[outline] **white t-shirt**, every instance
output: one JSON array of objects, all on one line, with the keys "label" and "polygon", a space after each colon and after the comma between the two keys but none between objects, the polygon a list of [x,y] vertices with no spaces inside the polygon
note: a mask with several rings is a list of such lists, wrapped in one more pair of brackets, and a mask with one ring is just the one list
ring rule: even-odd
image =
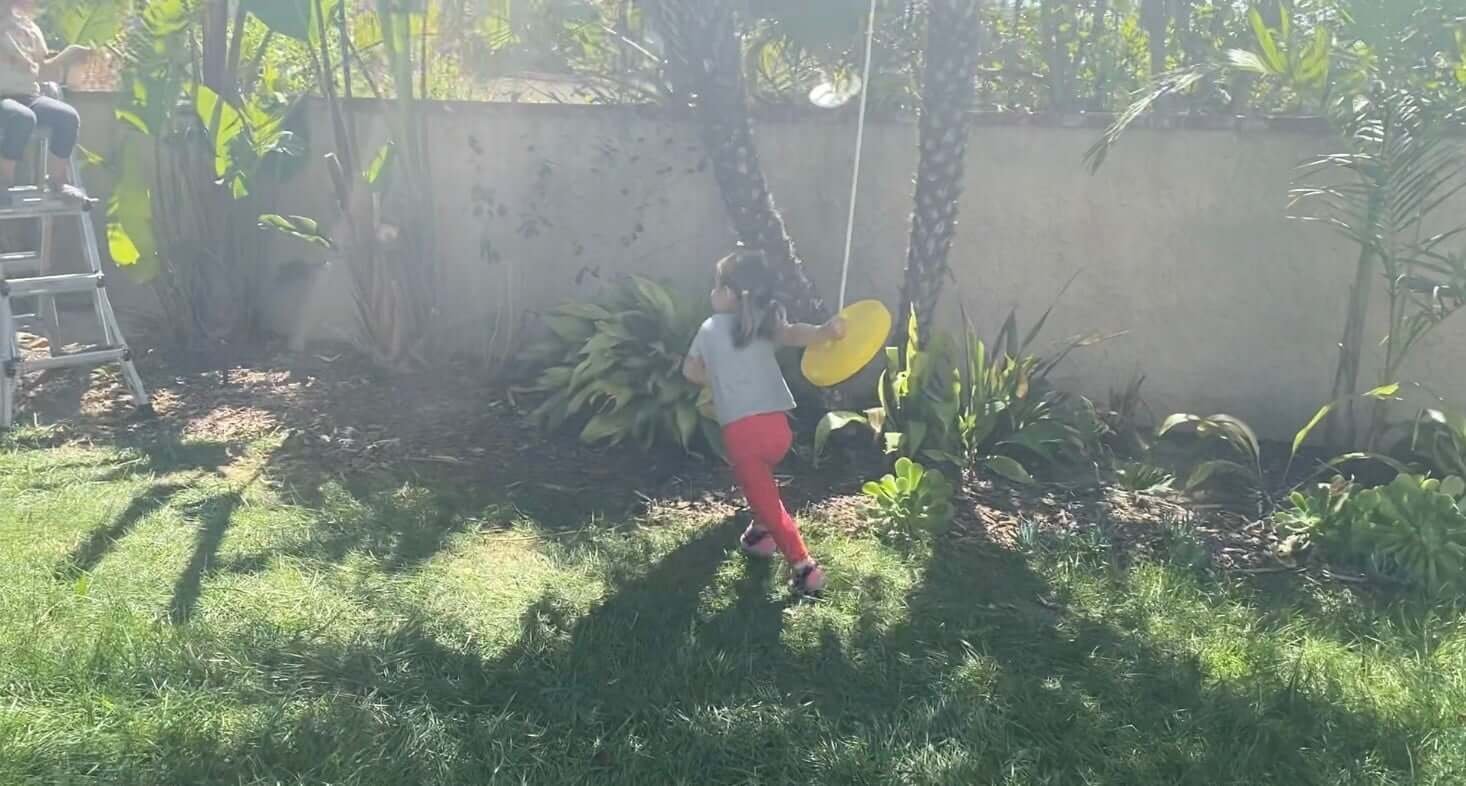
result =
[{"label": "white t-shirt", "polygon": [[708,383],[712,390],[717,419],[723,427],[750,416],[776,412],[787,412],[795,408],[795,400],[784,378],[776,357],[777,346],[767,339],[756,338],[745,347],[739,348],[734,345],[737,316],[729,314],[715,314],[704,322],[694,339],[688,355],[702,360],[707,370]]}]

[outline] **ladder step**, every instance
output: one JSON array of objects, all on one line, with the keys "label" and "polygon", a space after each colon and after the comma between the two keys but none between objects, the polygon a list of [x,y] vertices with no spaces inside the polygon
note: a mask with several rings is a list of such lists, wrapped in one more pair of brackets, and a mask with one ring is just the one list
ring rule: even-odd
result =
[{"label": "ladder step", "polygon": [[17,372],[22,374],[53,369],[98,366],[121,361],[129,355],[130,350],[124,346],[118,347],[98,347],[83,351],[52,357],[18,360],[15,365]]},{"label": "ladder step", "polygon": [[0,254],[0,278],[15,278],[38,275],[41,271],[42,261],[39,253],[32,251]]},{"label": "ladder step", "polygon": [[[0,191],[0,221],[52,217],[82,215],[89,211],[96,201],[90,201],[80,205],[64,201],[46,192],[32,188],[30,189],[13,189],[9,191]],[[9,197],[7,205],[5,197]]]},{"label": "ladder step", "polygon": [[103,281],[103,275],[99,273],[82,273],[78,274],[67,274],[7,280],[11,297],[26,297],[40,295],[48,295],[90,291],[101,286]]}]

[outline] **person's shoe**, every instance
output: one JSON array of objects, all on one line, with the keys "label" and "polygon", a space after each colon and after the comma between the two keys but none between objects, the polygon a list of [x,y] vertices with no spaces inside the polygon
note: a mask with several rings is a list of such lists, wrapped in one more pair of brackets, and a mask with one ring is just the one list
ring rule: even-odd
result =
[{"label": "person's shoe", "polygon": [[740,548],[743,553],[751,557],[762,559],[770,559],[777,551],[777,546],[771,534],[765,529],[750,525],[740,538]]},{"label": "person's shoe", "polygon": [[825,587],[827,578],[824,570],[817,564],[812,561],[808,561],[801,566],[794,568],[794,576],[791,582],[791,587],[796,594],[807,596],[815,596],[821,593]]}]

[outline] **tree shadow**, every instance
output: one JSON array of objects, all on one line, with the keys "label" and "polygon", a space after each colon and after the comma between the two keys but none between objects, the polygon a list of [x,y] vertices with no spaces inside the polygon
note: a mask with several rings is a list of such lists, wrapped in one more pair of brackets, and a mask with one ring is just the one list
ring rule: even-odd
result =
[{"label": "tree shadow", "polygon": [[[1139,633],[1142,620],[1089,618],[1050,598],[1053,590],[1019,556],[986,548],[946,545],[908,597],[906,618],[884,630],[876,616],[861,615],[853,632],[823,627],[816,646],[794,651],[781,641],[786,605],[770,599],[767,567],[750,567],[735,582],[734,603],[708,614],[702,601],[737,529],[726,524],[690,538],[643,574],[623,576],[603,603],[571,624],[557,595],[550,592],[523,615],[519,639],[492,662],[446,648],[423,626],[405,627],[378,651],[331,654],[333,689],[428,703],[446,712],[470,706],[489,712],[515,711],[537,729],[579,741],[559,748],[579,777],[634,783],[689,765],[702,783],[743,782],[748,761],[799,761],[809,735],[779,733],[751,741],[685,721],[671,734],[668,717],[691,718],[706,709],[772,703],[819,726],[820,739],[883,736],[885,748],[846,751],[817,776],[835,781],[912,781],[900,754],[903,746],[934,745],[960,749],[965,754],[915,780],[987,782],[1007,771],[1024,771],[1037,781],[1078,782],[1091,775],[1161,783],[1318,781],[1321,763],[1346,768],[1368,762],[1408,772],[1410,735],[1391,720],[1318,698],[1285,673],[1254,675],[1246,688],[1212,679],[1192,656],[1159,650]],[[406,682],[349,663],[392,657]],[[680,748],[638,752],[630,741],[655,739],[678,739]],[[965,693],[973,669],[985,672],[979,696]],[[525,778],[541,772],[526,762]],[[377,674],[353,683],[342,677]]]},{"label": "tree shadow", "polygon": [[90,571],[143,519],[166,506],[175,495],[187,487],[182,485],[170,482],[153,484],[133,497],[128,506],[107,525],[94,531],[63,560],[56,572],[59,578],[70,580]]},{"label": "tree shadow", "polygon": [[[1192,655],[1162,652],[1139,635],[1146,621],[1133,618],[1093,619],[1070,610],[1018,554],[951,543],[926,568],[902,626],[880,633],[862,629],[847,646],[827,636],[819,668],[830,684],[854,686],[852,691],[813,697],[833,719],[918,699],[939,710],[923,721],[922,733],[937,739],[966,740],[979,749],[969,727],[1000,722],[1024,731],[1025,744],[1049,750],[1029,756],[1033,775],[1080,781],[1089,773],[1126,774],[1132,782],[1179,783],[1317,781],[1319,761],[1307,751],[1325,751],[1333,764],[1359,764],[1371,760],[1402,773],[1410,771],[1408,732],[1375,714],[1328,702],[1301,690],[1294,673],[1254,674],[1245,694],[1237,686],[1212,679]],[[967,712],[941,695],[961,666],[985,661],[998,668],[986,690],[1005,710],[997,716]],[[919,687],[904,679],[905,692],[892,691],[889,671],[861,666],[873,653],[894,649],[895,660],[941,665],[921,673]],[[970,762],[948,774],[958,782],[972,782],[1013,764],[996,758]]]},{"label": "tree shadow", "polygon": [[194,548],[184,569],[175,583],[168,617],[175,624],[185,623],[192,617],[200,596],[203,579],[210,573],[235,512],[242,503],[242,491],[233,491],[228,493],[212,497],[190,507],[185,516],[190,520],[197,520],[197,534]]},{"label": "tree shadow", "polygon": [[[185,443],[178,440],[177,435],[156,435],[146,441],[129,445],[136,455],[103,464],[83,461],[67,462],[52,466],[58,470],[97,467],[103,472],[88,482],[105,483],[128,481],[134,478],[189,473],[220,475],[230,459],[230,446],[224,443],[210,442]],[[180,493],[190,488],[192,484],[181,479],[155,481],[132,497],[127,506],[107,524],[91,532],[58,566],[55,572],[59,579],[69,580],[94,569],[118,543],[130,533],[136,525],[153,513],[167,506]],[[64,481],[42,481],[26,486],[33,491],[57,490],[71,485]]]},{"label": "tree shadow", "polygon": [[482,516],[485,498],[455,483],[404,488],[399,476],[340,475],[327,491],[319,491],[308,504],[297,497],[295,502],[310,513],[311,523],[302,540],[228,558],[216,566],[217,570],[244,575],[262,573],[277,559],[295,559],[337,564],[356,554],[373,559],[382,570],[392,574],[408,573],[441,552],[453,537],[474,527],[488,527]]},{"label": "tree shadow", "polygon": [[[613,565],[605,599],[585,614],[558,590],[546,591],[520,615],[517,638],[490,660],[478,655],[470,632],[410,607],[383,610],[405,621],[379,639],[351,641],[279,640],[246,656],[269,685],[288,686],[304,714],[279,714],[266,726],[198,758],[186,746],[165,755],[198,783],[225,775],[222,760],[248,761],[254,778],[341,780],[346,761],[374,761],[373,782],[494,782],[715,783],[786,782],[794,771],[815,782],[986,782],[1277,783],[1321,783],[1362,761],[1408,773],[1411,739],[1395,721],[1313,696],[1285,673],[1253,675],[1244,687],[1209,678],[1204,667],[1182,651],[1167,651],[1141,633],[1144,620],[1122,617],[1097,619],[1075,610],[1019,555],[982,544],[944,543],[903,599],[906,613],[894,620],[876,609],[906,591],[874,575],[837,590],[870,599],[857,608],[854,625],[826,623],[797,647],[785,640],[788,615],[823,614],[818,605],[793,604],[771,589],[771,565],[743,561],[735,552],[737,525],[731,518],[693,534],[643,571],[633,564]],[[239,498],[225,496],[202,504],[199,542],[175,593],[174,620],[186,621]],[[913,771],[913,751],[943,751],[951,756]],[[421,723],[436,729],[429,745]]]}]

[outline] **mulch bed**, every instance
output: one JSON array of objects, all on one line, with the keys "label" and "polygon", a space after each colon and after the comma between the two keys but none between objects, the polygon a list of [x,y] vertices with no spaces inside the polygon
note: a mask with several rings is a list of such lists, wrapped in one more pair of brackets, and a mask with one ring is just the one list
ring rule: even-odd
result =
[{"label": "mulch bed", "polygon": [[[587,513],[655,508],[734,514],[740,502],[722,468],[678,454],[646,454],[625,449],[589,449],[563,437],[546,438],[530,427],[503,388],[471,364],[454,365],[421,374],[386,376],[346,350],[303,356],[265,350],[204,367],[167,362],[162,352],[145,352],[138,363],[154,397],[155,418],[136,419],[115,369],[51,372],[26,380],[21,416],[50,426],[50,439],[57,443],[140,444],[168,441],[216,443],[238,457],[250,443],[272,435],[281,439],[270,459],[273,477],[308,483],[311,478],[355,476],[405,478],[489,490],[546,503],[538,515],[579,519]],[[1205,545],[1219,568],[1263,571],[1284,567],[1274,556],[1281,537],[1257,517],[1195,504],[1178,494],[1134,492],[1093,482],[1025,488],[969,476],[958,499],[955,534],[1008,547],[1018,544],[1024,530],[1046,536],[1072,536],[1099,530],[1107,541],[1126,553],[1157,550],[1182,527]],[[793,462],[786,485],[791,507],[812,510],[839,529],[860,530],[868,525],[860,484],[889,470],[887,463],[871,451],[845,449],[817,468]],[[27,349],[43,350],[41,341],[27,338]]]}]

